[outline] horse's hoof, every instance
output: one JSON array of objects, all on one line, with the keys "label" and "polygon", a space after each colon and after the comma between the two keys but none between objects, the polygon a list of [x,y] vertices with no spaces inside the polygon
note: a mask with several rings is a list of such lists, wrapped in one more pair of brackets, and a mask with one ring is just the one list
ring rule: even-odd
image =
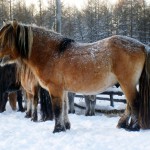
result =
[{"label": "horse's hoof", "polygon": [[140,131],[140,127],[138,123],[134,123],[136,124],[131,124],[125,129],[128,131]]},{"label": "horse's hoof", "polygon": [[68,112],[70,114],[75,114],[75,110],[71,111],[70,109]]},{"label": "horse's hoof", "polygon": [[17,112],[25,112],[25,109],[21,108],[23,109],[18,109]]},{"label": "horse's hoof", "polygon": [[60,125],[56,125],[58,126],[55,126],[53,133],[61,132],[64,131],[62,132],[66,131],[65,127]]},{"label": "horse's hoof", "polygon": [[52,121],[53,120],[53,116],[51,116],[47,115],[46,117],[45,115],[45,121],[51,120]]},{"label": "horse's hoof", "polygon": [[0,110],[0,113],[3,113],[4,111],[5,110]]},{"label": "horse's hoof", "polygon": [[138,126],[134,127],[134,128],[129,126],[129,127],[126,128],[127,131],[140,131],[140,126]]},{"label": "horse's hoof", "polygon": [[121,129],[120,128],[126,129],[128,126],[126,123],[120,123],[120,122],[117,124],[117,128]]},{"label": "horse's hoof", "polygon": [[65,123],[65,125],[66,129],[70,130],[71,126],[70,122],[69,122]]},{"label": "horse's hoof", "polygon": [[87,113],[86,111],[85,116],[91,116],[91,115],[88,111]]},{"label": "horse's hoof", "polygon": [[91,116],[95,116],[95,113],[91,113]]},{"label": "horse's hoof", "polygon": [[25,118],[31,118],[31,114],[30,113],[26,113]]},{"label": "horse's hoof", "polygon": [[51,120],[52,121],[54,119],[53,116],[49,116],[45,115],[47,116],[43,115],[40,120],[42,121],[42,122]]},{"label": "horse's hoof", "polygon": [[39,120],[36,118],[31,118],[31,121],[36,122]]}]

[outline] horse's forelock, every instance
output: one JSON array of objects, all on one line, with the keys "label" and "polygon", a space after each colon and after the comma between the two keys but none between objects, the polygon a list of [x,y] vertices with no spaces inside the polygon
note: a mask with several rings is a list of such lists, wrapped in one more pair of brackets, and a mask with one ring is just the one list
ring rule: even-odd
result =
[{"label": "horse's forelock", "polygon": [[10,46],[12,50],[16,49],[18,53],[19,53],[21,58],[29,58],[31,53],[31,51],[33,40],[33,36],[32,31],[30,26],[27,26],[22,24],[18,24],[16,28],[15,29],[11,23],[9,23],[2,27],[1,31],[0,29],[1,37],[1,45],[3,46],[7,44],[8,44],[9,48]]},{"label": "horse's forelock", "polygon": [[7,24],[4,26],[3,27],[0,31],[1,33],[1,46],[3,46],[7,44],[12,45],[13,41],[14,43],[13,32],[13,28],[11,24]]}]

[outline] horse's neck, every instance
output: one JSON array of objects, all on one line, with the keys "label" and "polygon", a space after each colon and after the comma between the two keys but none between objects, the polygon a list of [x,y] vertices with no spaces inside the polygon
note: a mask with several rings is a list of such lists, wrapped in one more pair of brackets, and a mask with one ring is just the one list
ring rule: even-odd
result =
[{"label": "horse's neck", "polygon": [[63,36],[59,34],[52,31],[42,29],[36,28],[34,29],[33,30],[34,38],[40,38],[38,39],[42,41],[40,42],[44,42],[48,40],[50,41],[57,42],[62,41],[60,40],[64,37]]}]

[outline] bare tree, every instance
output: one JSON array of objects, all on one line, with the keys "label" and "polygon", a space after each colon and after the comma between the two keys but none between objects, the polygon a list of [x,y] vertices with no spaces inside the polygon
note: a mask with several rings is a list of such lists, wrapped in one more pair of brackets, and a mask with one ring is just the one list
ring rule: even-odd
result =
[{"label": "bare tree", "polygon": [[61,1],[60,0],[56,0],[56,31],[60,33],[61,33]]},{"label": "bare tree", "polygon": [[13,0],[10,0],[8,1],[9,5],[9,19],[12,20],[13,18]]}]

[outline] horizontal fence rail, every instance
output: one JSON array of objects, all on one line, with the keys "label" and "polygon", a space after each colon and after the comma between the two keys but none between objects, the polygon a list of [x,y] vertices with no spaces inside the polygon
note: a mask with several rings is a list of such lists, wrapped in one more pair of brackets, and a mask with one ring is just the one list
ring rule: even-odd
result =
[{"label": "horizontal fence rail", "polygon": [[[114,102],[121,102],[126,103],[126,99],[121,99],[113,98],[114,95],[122,96],[123,94],[124,96],[123,92],[119,91],[106,91],[97,95],[102,96],[103,95],[107,95],[111,98],[101,97],[96,96],[96,100],[105,100],[110,101],[110,106],[114,107]],[[85,98],[83,97],[85,96],[81,95],[76,94],[75,97],[81,98]]]}]

